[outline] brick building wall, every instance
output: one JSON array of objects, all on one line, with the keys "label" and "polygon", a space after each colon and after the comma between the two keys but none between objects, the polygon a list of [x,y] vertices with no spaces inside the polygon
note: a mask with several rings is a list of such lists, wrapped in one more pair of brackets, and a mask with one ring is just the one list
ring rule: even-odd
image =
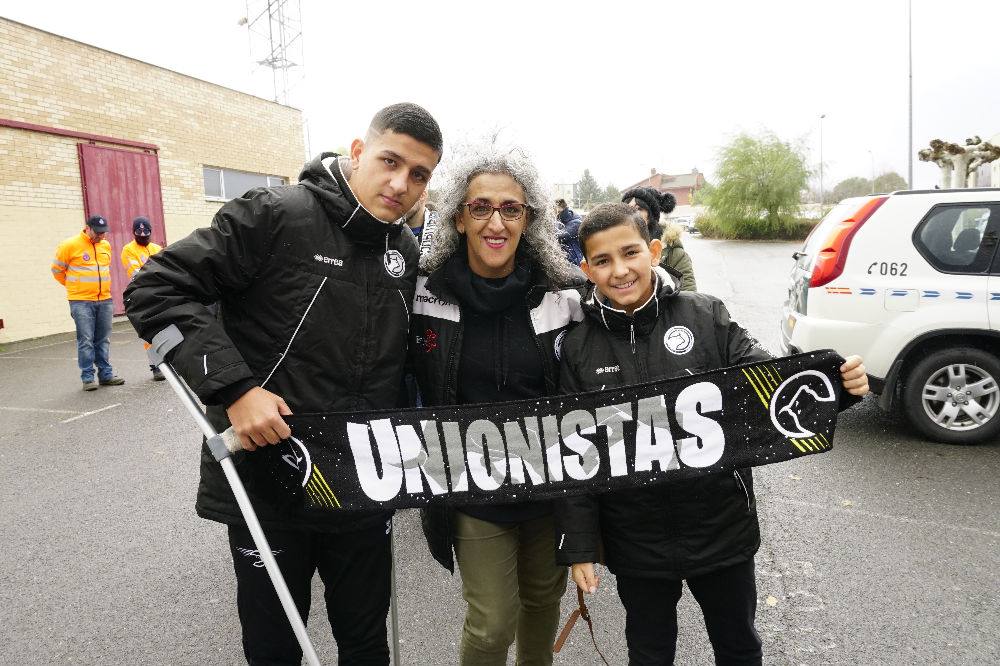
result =
[{"label": "brick building wall", "polygon": [[676,205],[680,206],[685,205],[690,205],[693,195],[693,187],[682,187],[678,188],[670,187],[665,187],[660,191],[668,192],[674,195],[676,201]]},{"label": "brick building wall", "polygon": [[[157,145],[166,236],[169,243],[208,223],[221,203],[204,198],[203,165],[281,176],[294,183],[305,158],[301,112],[294,109],[0,18],[0,118]],[[0,343],[73,330],[63,288],[51,277],[50,264],[57,243],[82,229],[85,217],[77,148],[80,139],[0,126],[0,315],[6,327],[0,331]]]}]

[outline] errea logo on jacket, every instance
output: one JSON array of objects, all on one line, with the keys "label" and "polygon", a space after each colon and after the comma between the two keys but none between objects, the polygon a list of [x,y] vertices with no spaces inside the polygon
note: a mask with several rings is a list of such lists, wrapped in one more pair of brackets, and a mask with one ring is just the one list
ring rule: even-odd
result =
[{"label": "errea logo on jacket", "polygon": [[320,254],[317,254],[313,257],[315,261],[322,263],[336,266],[341,267],[343,266],[343,260],[338,258],[326,257]]}]

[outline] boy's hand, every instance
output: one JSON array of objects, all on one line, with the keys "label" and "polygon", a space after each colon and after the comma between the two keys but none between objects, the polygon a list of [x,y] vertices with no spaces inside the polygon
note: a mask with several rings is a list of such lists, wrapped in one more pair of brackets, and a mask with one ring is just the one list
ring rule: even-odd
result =
[{"label": "boy's hand", "polygon": [[857,396],[865,396],[869,391],[869,387],[866,373],[866,369],[862,362],[862,358],[857,355],[852,355],[846,359],[840,370],[843,382],[843,387],[851,394]]},{"label": "boy's hand", "polygon": [[242,396],[227,409],[227,414],[243,448],[248,451],[271,444],[276,444],[292,435],[290,429],[281,417],[293,414],[283,399],[279,396],[259,387],[254,387]]},{"label": "boy's hand", "polygon": [[595,592],[599,583],[599,577],[595,572],[593,563],[578,563],[572,565],[571,570],[572,574],[572,578],[581,590],[592,595]]}]

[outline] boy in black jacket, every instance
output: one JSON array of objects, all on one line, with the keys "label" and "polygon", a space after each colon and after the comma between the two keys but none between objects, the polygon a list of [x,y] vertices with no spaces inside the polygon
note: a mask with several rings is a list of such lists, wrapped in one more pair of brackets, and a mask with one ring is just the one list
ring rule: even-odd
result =
[{"label": "boy in black jacket", "polygon": [[[627,613],[626,630],[630,664],[673,664],[677,632],[676,609],[684,579],[702,608],[717,664],[760,664],[762,659],[761,642],[754,626],[756,595],[753,558],[760,544],[751,470],[741,469],[639,489],[573,497],[561,502],[558,511],[560,537],[556,560],[572,566],[572,577],[581,589],[592,594],[599,583],[592,564],[600,559],[601,545],[605,563],[617,577],[618,591]],[[579,230],[584,259],[581,268],[593,284],[582,301],[586,319],[563,341],[560,390],[565,393],[583,392],[668,378],[771,358],[750,334],[732,320],[720,299],[700,293],[678,291],[665,270],[659,268],[661,241],[651,238],[643,220],[624,204],[604,204],[592,210]],[[861,357],[851,356],[841,368],[845,390],[860,397],[869,391]]]}]

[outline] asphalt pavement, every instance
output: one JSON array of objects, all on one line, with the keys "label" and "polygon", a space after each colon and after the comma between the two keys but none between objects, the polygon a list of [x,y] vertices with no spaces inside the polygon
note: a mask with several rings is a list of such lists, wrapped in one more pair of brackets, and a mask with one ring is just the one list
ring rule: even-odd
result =
[{"label": "asphalt pavement", "polygon": [[[141,345],[126,325],[115,325],[111,360],[128,383],[84,394],[80,389],[73,338],[64,336],[9,345],[0,351],[0,580],[0,664],[243,664],[231,561],[223,527],[194,516],[199,434],[165,383],[152,383]],[[921,440],[900,417],[882,415],[871,398],[840,416],[832,452],[755,470],[763,544],[757,558],[758,622],[768,664],[1000,664],[1000,441],[960,448]],[[464,610],[458,578],[450,576],[429,557],[415,511],[404,511],[395,518],[401,655],[404,664],[454,664]],[[725,242],[688,238],[700,289],[724,298],[735,318],[772,350],[777,350],[777,320],[795,244]],[[627,663],[622,630],[625,616],[609,573],[590,603],[598,643],[611,664]],[[712,655],[697,604],[685,593],[679,608],[678,664],[711,664]],[[324,663],[335,663],[336,650],[325,614],[321,584],[316,576],[309,632]],[[582,623],[556,658],[556,664],[600,664]],[[575,592],[568,586],[562,610],[564,618],[575,605]]]}]

